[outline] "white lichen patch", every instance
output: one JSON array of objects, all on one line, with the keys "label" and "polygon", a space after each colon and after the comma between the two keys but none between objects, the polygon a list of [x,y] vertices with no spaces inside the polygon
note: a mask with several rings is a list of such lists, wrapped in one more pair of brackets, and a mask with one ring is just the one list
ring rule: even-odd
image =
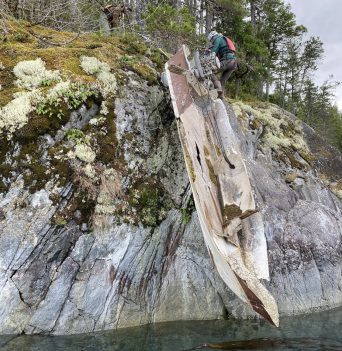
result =
[{"label": "white lichen patch", "polygon": [[104,115],[105,117],[109,112],[108,108],[106,102],[106,101],[103,101],[101,104],[100,114]]},{"label": "white lichen patch", "polygon": [[88,74],[91,75],[96,75],[104,71],[106,72],[110,72],[110,66],[106,63],[103,62],[99,60],[95,57],[81,56],[80,60],[82,69]]},{"label": "white lichen patch", "polygon": [[252,121],[256,124],[260,124],[263,128],[261,151],[266,152],[270,149],[277,150],[281,148],[287,148],[291,147],[295,150],[303,150],[307,151],[308,149],[307,145],[304,139],[301,124],[299,120],[297,121],[291,119],[277,106],[272,104],[268,104],[262,107],[253,107],[240,101],[232,103],[232,106],[237,116],[242,116],[246,114],[249,118]]},{"label": "white lichen patch", "polygon": [[46,99],[50,101],[58,102],[62,100],[62,97],[69,93],[71,89],[71,82],[69,81],[64,81],[57,83],[54,87],[50,89],[46,96]]},{"label": "white lichen patch", "polygon": [[89,124],[94,126],[98,126],[103,123],[104,123],[106,119],[103,117],[94,117],[96,118],[92,118],[89,122]]},{"label": "white lichen patch", "polygon": [[104,97],[107,98],[115,93],[117,88],[117,82],[114,74],[113,74],[109,72],[101,72],[101,73],[97,75],[97,77],[99,84],[99,89]]},{"label": "white lichen patch", "polygon": [[37,102],[41,99],[41,95],[39,91],[34,91],[30,92],[23,92],[14,94],[14,99],[6,105],[0,109],[0,131],[5,130],[7,134],[8,139],[10,139],[15,131],[23,126],[27,123],[29,113],[33,111]]},{"label": "white lichen patch", "polygon": [[21,88],[32,90],[37,88],[44,84],[44,83],[48,85],[55,81],[60,81],[60,75],[59,71],[55,71],[47,70],[45,66],[45,62],[40,58],[35,60],[23,61],[20,62],[14,67],[13,72],[17,78],[16,85]]},{"label": "white lichen patch", "polygon": [[87,163],[91,163],[95,160],[96,154],[91,148],[91,147],[85,144],[77,144],[75,147],[75,156],[82,161],[86,162]]},{"label": "white lichen patch", "polygon": [[94,166],[89,163],[85,166],[84,171],[87,177],[92,178],[90,179],[95,179],[96,177],[96,172]]},{"label": "white lichen patch", "polygon": [[95,213],[98,214],[113,215],[115,211],[116,207],[113,205],[103,205],[97,204],[95,207]]},{"label": "white lichen patch", "polygon": [[0,61],[0,70],[4,70],[5,68],[4,64]]},{"label": "white lichen patch", "polygon": [[89,75],[95,75],[97,79],[97,86],[99,90],[105,99],[112,95],[116,93],[117,87],[117,82],[114,74],[110,73],[110,66],[106,63],[101,61],[94,57],[81,56],[80,60],[82,69]]}]

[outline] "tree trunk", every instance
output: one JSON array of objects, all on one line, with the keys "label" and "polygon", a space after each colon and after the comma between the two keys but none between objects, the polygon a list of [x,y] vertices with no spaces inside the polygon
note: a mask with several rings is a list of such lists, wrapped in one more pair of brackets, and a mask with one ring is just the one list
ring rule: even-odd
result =
[{"label": "tree trunk", "polygon": [[251,0],[250,3],[250,10],[251,22],[252,28],[254,35],[256,32],[256,9],[255,0]]},{"label": "tree trunk", "polygon": [[213,15],[211,6],[209,1],[207,0],[206,0],[205,4],[206,12],[206,23],[205,30],[206,34],[210,32],[212,29]]},{"label": "tree trunk", "polygon": [[199,29],[199,34],[203,34],[204,30],[203,14],[204,10],[203,4],[203,0],[201,0],[200,5],[200,12]]},{"label": "tree trunk", "polygon": [[269,97],[270,85],[271,84],[270,79],[271,71],[269,65],[267,68],[267,72],[266,87],[266,101],[269,101]]}]

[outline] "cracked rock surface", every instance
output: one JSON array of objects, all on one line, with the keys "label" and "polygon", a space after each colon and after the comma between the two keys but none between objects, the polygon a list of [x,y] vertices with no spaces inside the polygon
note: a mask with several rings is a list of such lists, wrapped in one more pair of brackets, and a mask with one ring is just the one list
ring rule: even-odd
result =
[{"label": "cracked rock surface", "polygon": [[[12,183],[9,191],[0,196],[0,333],[44,333],[61,334],[82,333],[165,321],[224,318],[230,315],[238,317],[254,316],[253,312],[243,305],[223,283],[214,268],[204,243],[198,219],[194,210],[186,221],[183,212],[189,197],[189,185],[174,120],[165,120],[165,109],[151,109],[151,105],[157,105],[166,97],[161,89],[145,87],[129,97],[116,99],[117,139],[122,139],[128,133],[139,131],[133,148],[125,140],[124,158],[132,172],[146,172],[158,178],[165,192],[172,198],[173,204],[156,226],[114,222],[104,228],[85,231],[73,220],[61,226],[50,221],[60,205],[50,201],[49,194],[59,192],[62,203],[75,189],[69,184],[59,189],[52,182],[33,194],[29,193],[20,177]],[[334,181],[329,174],[330,166],[318,158],[303,170],[297,168],[286,159],[279,157],[279,151],[260,149],[261,132],[249,127],[248,120],[254,117],[250,114],[243,120],[237,119],[229,108],[232,125],[240,141],[250,175],[256,201],[262,215],[267,242],[271,278],[265,284],[278,302],[281,315],[304,313],[342,305],[342,205],[340,200],[328,187],[320,175],[325,174],[327,179]],[[314,146],[321,143],[337,170],[342,168],[342,155],[325,144],[311,130],[304,126],[303,136],[314,154]],[[290,172],[297,172],[298,176],[290,183],[285,176]],[[156,137],[152,138],[155,128],[160,129]]]}]

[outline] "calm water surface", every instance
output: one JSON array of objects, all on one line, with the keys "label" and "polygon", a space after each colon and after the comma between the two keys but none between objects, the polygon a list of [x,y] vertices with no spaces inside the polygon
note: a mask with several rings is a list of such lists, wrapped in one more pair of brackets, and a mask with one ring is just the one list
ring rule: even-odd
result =
[{"label": "calm water surface", "polygon": [[[70,351],[179,351],[187,350],[204,344],[230,342],[238,340],[246,340],[267,338],[266,343],[261,342],[255,342],[243,348],[228,348],[231,344],[215,345],[225,347],[220,349],[249,350],[342,350],[342,309],[337,309],[332,311],[282,319],[280,328],[275,328],[262,321],[200,321],[165,323],[143,327],[123,329],[116,331],[68,336],[56,336],[52,337],[44,336],[0,336],[0,351],[53,351],[57,350]],[[211,350],[207,347],[202,347],[201,350]]]}]

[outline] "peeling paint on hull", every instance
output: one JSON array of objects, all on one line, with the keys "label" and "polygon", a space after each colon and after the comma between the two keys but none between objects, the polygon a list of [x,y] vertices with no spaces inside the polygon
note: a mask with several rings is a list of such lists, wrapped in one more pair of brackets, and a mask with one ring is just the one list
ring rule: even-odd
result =
[{"label": "peeling paint on hull", "polygon": [[257,252],[264,259],[253,259],[253,253],[245,242],[250,242],[253,235],[257,235],[260,242],[264,240],[260,240],[260,225],[258,233],[254,233],[251,226],[245,225],[244,221],[254,220],[260,224],[260,216],[256,207],[247,170],[234,133],[230,125],[225,105],[221,100],[215,99],[215,92],[210,91],[189,73],[193,66],[190,53],[187,47],[183,46],[181,50],[169,60],[165,67],[174,110],[177,120],[179,134],[196,207],[207,248],[221,277],[229,288],[243,301],[248,304],[260,315],[274,325],[278,325],[279,321],[277,305],[273,297],[262,284],[258,278],[268,278],[267,246],[262,244]]}]

